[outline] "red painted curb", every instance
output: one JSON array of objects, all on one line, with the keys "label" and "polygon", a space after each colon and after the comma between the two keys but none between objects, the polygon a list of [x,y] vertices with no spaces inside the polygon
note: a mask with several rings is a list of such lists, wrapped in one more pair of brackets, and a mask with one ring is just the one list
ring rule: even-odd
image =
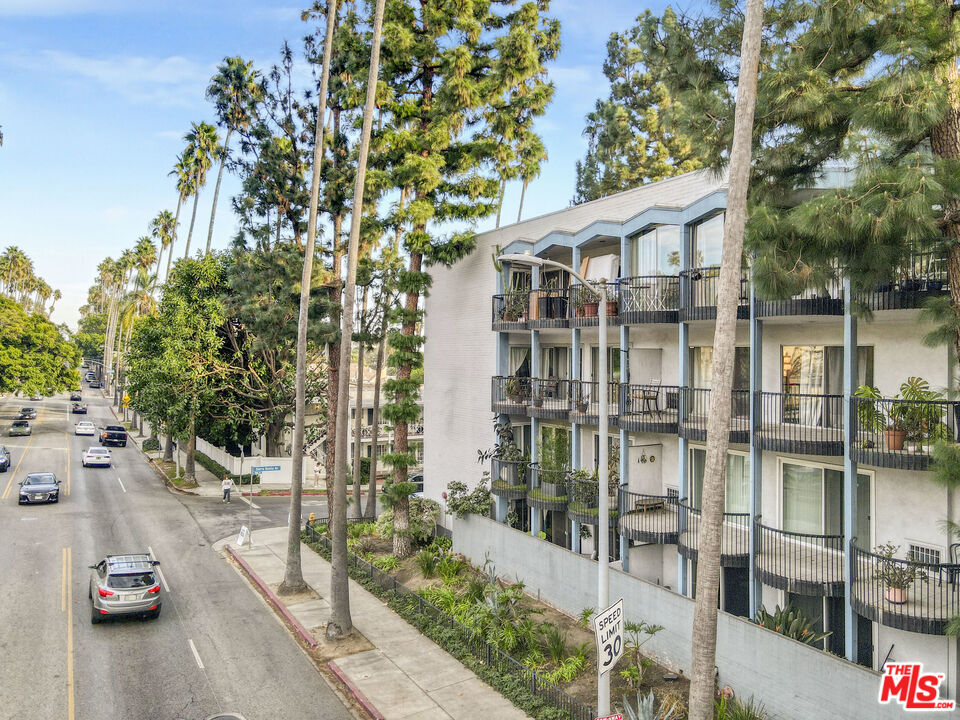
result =
[{"label": "red painted curb", "polygon": [[264,593],[268,599],[280,612],[310,648],[316,648],[317,642],[309,632],[296,618],[262,579],[256,574],[245,560],[229,545],[225,545],[227,552],[236,560],[251,579]]},{"label": "red painted curb", "polygon": [[386,720],[380,712],[352,682],[333,660],[327,663],[329,668],[334,674],[346,687],[350,693],[371,717],[374,720]]}]

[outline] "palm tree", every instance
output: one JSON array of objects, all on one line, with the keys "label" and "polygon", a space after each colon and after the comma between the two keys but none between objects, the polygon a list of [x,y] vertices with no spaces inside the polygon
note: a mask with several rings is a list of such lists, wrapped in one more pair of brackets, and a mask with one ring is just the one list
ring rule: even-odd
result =
[{"label": "palm tree", "polygon": [[48,313],[48,317],[52,316],[56,302],[62,299],[62,292],[58,289],[54,289],[52,296],[52,301]]},{"label": "palm tree", "polygon": [[160,250],[157,257],[157,263],[155,273],[156,278],[159,279],[159,273],[163,252],[170,247],[170,253],[168,260],[172,255],[172,245],[174,237],[176,222],[175,216],[168,210],[163,210],[152,220],[150,226],[151,236],[158,241]]},{"label": "palm tree", "polygon": [[707,453],[701,500],[700,539],[696,582],[697,593],[692,633],[692,664],[689,712],[689,720],[712,720],[714,716],[715,667],[717,630],[717,602],[720,586],[721,534],[723,524],[725,469],[729,439],[737,309],[750,172],[754,112],[756,104],[759,58],[762,39],[763,0],[747,0],[741,51],[740,75],[737,87],[734,130],[729,169],[729,186],[717,303],[711,400],[707,423]]},{"label": "palm tree", "polygon": [[211,166],[214,158],[221,152],[221,148],[215,127],[204,122],[192,124],[191,129],[183,138],[189,145],[184,154],[184,159],[189,161],[190,175],[192,183],[194,202],[184,257],[189,257],[189,251],[195,222],[200,189],[205,185],[207,172]]},{"label": "palm tree", "polygon": [[220,124],[227,128],[221,154],[219,155],[220,163],[214,193],[205,252],[209,254],[211,247],[213,228],[222,176],[229,150],[229,141],[234,130],[248,128],[252,120],[256,104],[262,100],[264,93],[259,72],[253,69],[253,63],[244,61],[241,57],[228,57],[221,63],[206,92],[207,98],[214,103]]},{"label": "palm tree", "polygon": [[295,374],[295,420],[293,438],[290,507],[287,541],[287,552],[283,580],[278,589],[279,594],[292,594],[305,590],[300,553],[300,530],[302,478],[302,460],[304,448],[305,389],[306,379],[308,306],[313,276],[312,266],[314,260],[320,184],[324,139],[324,127],[334,31],[337,14],[337,0],[330,0],[327,9],[327,25],[324,44],[323,62],[316,123],[314,153],[310,194],[308,227],[300,291]]},{"label": "palm tree", "polygon": [[164,282],[165,284],[169,275],[173,253],[173,247],[176,241],[180,213],[183,201],[193,193],[193,185],[190,170],[190,163],[185,153],[181,153],[169,175],[175,175],[177,179],[176,183],[178,194],[177,206],[173,224],[171,246],[166,268]]}]

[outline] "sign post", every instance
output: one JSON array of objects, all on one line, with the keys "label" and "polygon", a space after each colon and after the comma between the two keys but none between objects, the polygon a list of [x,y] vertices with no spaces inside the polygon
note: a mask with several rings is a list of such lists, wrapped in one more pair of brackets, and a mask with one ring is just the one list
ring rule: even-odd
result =
[{"label": "sign post", "polygon": [[620,599],[610,607],[601,611],[596,615],[594,623],[597,646],[598,666],[598,677],[612,670],[624,652],[624,629],[623,600]]}]

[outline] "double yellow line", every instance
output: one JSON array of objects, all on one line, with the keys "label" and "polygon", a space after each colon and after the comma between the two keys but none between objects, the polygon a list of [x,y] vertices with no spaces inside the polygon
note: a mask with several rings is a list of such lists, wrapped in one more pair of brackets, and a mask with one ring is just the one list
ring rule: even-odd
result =
[{"label": "double yellow line", "polygon": [[61,602],[61,612],[66,612],[67,618],[67,704],[68,720],[75,720],[74,654],[73,641],[72,587],[72,547],[63,547],[62,552],[62,579]]}]

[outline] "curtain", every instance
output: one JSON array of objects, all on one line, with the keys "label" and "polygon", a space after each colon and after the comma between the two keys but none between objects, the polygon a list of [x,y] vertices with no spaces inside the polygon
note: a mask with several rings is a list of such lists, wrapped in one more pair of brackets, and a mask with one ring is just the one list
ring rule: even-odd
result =
[{"label": "curtain", "polygon": [[789,464],[783,464],[783,491],[783,529],[794,532],[819,534],[823,533],[822,489],[822,472],[820,468]]},{"label": "curtain", "polygon": [[748,456],[736,454],[728,454],[727,459],[726,490],[725,511],[732,513],[749,513],[749,485],[750,465]]},{"label": "curtain", "polygon": [[692,371],[693,387],[698,388],[710,388],[712,376],[713,346],[692,347]]},{"label": "curtain", "polygon": [[[829,346],[825,348],[824,393],[830,395],[843,395],[843,348],[839,346]],[[842,428],[842,404],[830,402],[824,418],[824,426],[832,428]]]},{"label": "curtain", "polygon": [[697,448],[691,449],[691,485],[690,487],[691,503],[694,508],[700,508],[702,497],[702,489],[705,471],[706,453],[705,449]]},{"label": "curtain", "polygon": [[595,281],[606,279],[609,283],[617,280],[619,274],[620,259],[618,254],[609,254],[590,258],[585,275],[586,280]]},{"label": "curtain", "polygon": [[509,347],[509,376],[530,377],[529,358],[529,347]]},{"label": "curtain", "polygon": [[653,230],[637,238],[634,255],[633,274],[640,276],[652,275],[656,272],[658,248],[657,235],[657,231]]},{"label": "curtain", "polygon": [[822,347],[814,346],[800,347],[800,371],[798,392],[804,395],[810,394],[814,397],[801,397],[799,401],[800,423],[809,426],[817,426],[821,423],[822,407],[822,395],[824,391],[824,353]]}]

